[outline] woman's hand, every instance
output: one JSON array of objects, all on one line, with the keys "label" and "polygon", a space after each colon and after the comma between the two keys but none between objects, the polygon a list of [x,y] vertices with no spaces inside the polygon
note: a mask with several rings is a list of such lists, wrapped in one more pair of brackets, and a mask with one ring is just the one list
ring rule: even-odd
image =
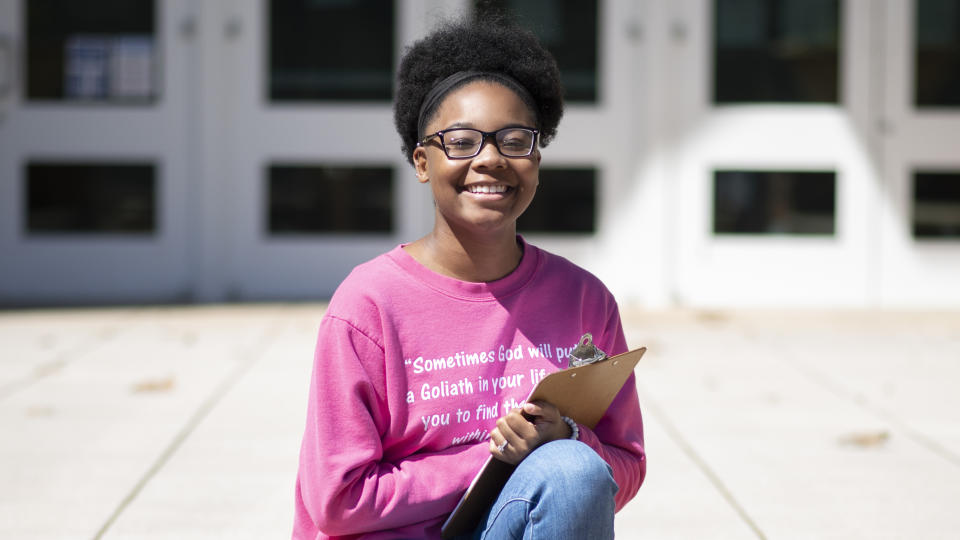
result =
[{"label": "woman's hand", "polygon": [[490,443],[490,451],[493,456],[502,461],[515,465],[521,462],[528,454],[541,445],[554,440],[569,438],[572,432],[569,426],[562,419],[558,409],[550,403],[540,401],[525,404],[520,408],[514,409],[497,421],[497,427],[491,432]]}]

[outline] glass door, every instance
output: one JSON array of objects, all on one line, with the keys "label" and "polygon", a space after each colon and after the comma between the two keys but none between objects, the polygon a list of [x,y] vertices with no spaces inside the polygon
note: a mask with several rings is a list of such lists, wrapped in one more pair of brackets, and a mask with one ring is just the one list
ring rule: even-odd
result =
[{"label": "glass door", "polygon": [[238,299],[327,298],[354,265],[386,251],[424,225],[431,214],[428,200],[417,198],[415,177],[401,154],[393,125],[391,104],[394,67],[405,27],[399,3],[376,1],[316,1],[242,0],[222,3],[227,36],[223,59],[228,78],[217,96],[229,119],[223,130],[224,176],[230,183],[223,202],[231,209],[225,238],[230,256],[223,277],[228,297]]},{"label": "glass door", "polygon": [[662,137],[673,142],[673,157],[667,170],[670,211],[665,222],[674,239],[667,251],[670,286],[678,303],[706,306],[795,305],[857,306],[869,302],[879,272],[870,266],[871,235],[876,228],[875,203],[878,190],[871,151],[870,2],[861,0],[689,0],[670,4],[670,63],[672,67],[667,100],[676,117]]},{"label": "glass door", "polygon": [[960,273],[960,81],[960,0],[916,0],[912,2],[889,0],[881,4],[885,14],[884,43],[889,61],[886,67],[884,140],[884,176],[882,269],[883,303],[893,305],[956,306],[960,299],[957,277]]},{"label": "glass door", "polygon": [[191,2],[184,0],[133,0],[117,3],[60,0],[0,1],[0,261],[0,300],[3,304],[92,302],[165,301],[189,298],[194,290],[189,271],[191,247],[188,237],[192,191],[189,72],[192,68],[190,34]]},{"label": "glass door", "polygon": [[[225,265],[227,296],[233,298],[326,298],[356,264],[425,234],[434,223],[430,191],[419,183],[401,151],[392,116],[393,79],[402,46],[425,34],[438,20],[482,9],[471,0],[390,2],[381,0],[323,1],[246,0],[222,3],[228,36],[222,63],[230,82],[216,95],[229,120],[223,131],[224,176],[231,184],[224,203],[232,210],[228,228],[229,264]],[[604,207],[613,202],[615,191],[603,189],[604,177],[627,177],[620,168],[629,143],[611,144],[595,134],[602,129],[612,141],[623,142],[623,105],[632,99],[624,83],[630,72],[600,69],[602,28],[630,9],[618,4],[603,10],[598,2],[551,1],[538,3],[531,12],[525,2],[501,2],[494,7],[513,12],[520,22],[542,32],[541,38],[563,63],[571,92],[562,136],[545,151],[538,202],[523,217],[519,227],[532,241],[580,261],[595,262],[593,235],[605,226]],[[608,45],[620,46],[624,37],[611,31]]]}]

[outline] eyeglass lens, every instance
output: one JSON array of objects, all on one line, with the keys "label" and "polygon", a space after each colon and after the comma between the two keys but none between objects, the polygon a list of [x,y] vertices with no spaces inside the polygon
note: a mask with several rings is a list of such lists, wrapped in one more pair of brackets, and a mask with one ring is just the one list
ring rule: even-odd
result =
[{"label": "eyeglass lens", "polygon": [[[452,158],[465,157],[472,157],[478,154],[485,138],[484,132],[473,129],[464,128],[445,131],[442,136],[444,149],[447,155]],[[493,133],[495,144],[500,153],[509,157],[527,157],[532,152],[535,141],[535,132],[529,129],[521,128],[504,128]]]}]

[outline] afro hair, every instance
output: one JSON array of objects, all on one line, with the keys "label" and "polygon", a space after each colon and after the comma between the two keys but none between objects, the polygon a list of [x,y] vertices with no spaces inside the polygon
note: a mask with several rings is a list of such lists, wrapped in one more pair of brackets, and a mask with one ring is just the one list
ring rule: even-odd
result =
[{"label": "afro hair", "polygon": [[[417,41],[406,50],[399,65],[394,107],[394,122],[402,141],[402,152],[412,164],[412,153],[419,139],[418,126],[419,111],[425,97],[436,84],[453,74],[462,71],[471,71],[501,73],[510,76],[526,88],[534,100],[541,148],[546,146],[553,138],[563,113],[563,91],[558,67],[552,55],[543,48],[533,33],[500,16],[488,16],[476,21],[466,20],[445,22],[425,37]],[[432,109],[424,112],[428,121],[435,112],[441,100]]]}]

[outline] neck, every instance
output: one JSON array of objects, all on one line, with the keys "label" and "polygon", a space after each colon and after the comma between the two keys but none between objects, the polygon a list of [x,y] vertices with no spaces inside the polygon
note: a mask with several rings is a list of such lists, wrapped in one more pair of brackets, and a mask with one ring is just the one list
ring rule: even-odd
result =
[{"label": "neck", "polygon": [[489,282],[505,277],[518,266],[523,253],[517,242],[515,226],[486,235],[469,234],[465,231],[459,231],[453,228],[437,226],[426,236],[408,246],[408,252],[423,265],[438,273],[463,281],[476,282]]}]

